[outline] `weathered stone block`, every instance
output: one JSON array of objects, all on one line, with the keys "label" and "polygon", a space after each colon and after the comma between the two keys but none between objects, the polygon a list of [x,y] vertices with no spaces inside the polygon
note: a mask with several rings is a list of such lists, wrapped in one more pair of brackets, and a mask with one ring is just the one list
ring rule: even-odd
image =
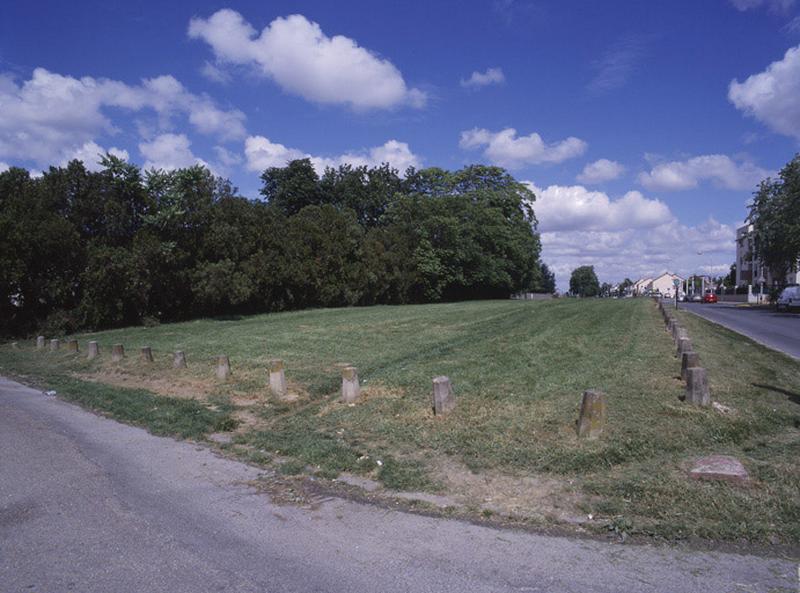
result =
[{"label": "weathered stone block", "polygon": [[699,353],[689,350],[691,351],[684,351],[681,356],[681,379],[686,381],[687,377],[687,369],[691,367],[699,367],[700,361]]},{"label": "weathered stone block", "polygon": [[689,339],[688,331],[687,329],[683,327],[679,327],[676,331],[676,332],[675,338],[676,344],[682,339]]},{"label": "weathered stone block", "polygon": [[146,346],[140,348],[140,358],[141,362],[152,363],[154,360],[151,348],[152,347]]},{"label": "weathered stone block", "polygon": [[51,339],[50,342],[50,351],[53,352],[58,351],[60,348],[60,340],[58,339]]},{"label": "weathered stone block", "polygon": [[216,373],[216,377],[220,380],[226,380],[231,373],[230,364],[228,356],[224,355],[219,355],[217,359]]},{"label": "weathered stone block", "polygon": [[360,386],[356,367],[350,366],[342,368],[341,402],[350,403],[356,401],[360,396]]},{"label": "weathered stone block", "polygon": [[680,338],[677,345],[676,354],[678,358],[682,358],[683,352],[688,352],[693,350],[691,341],[687,338]]},{"label": "weathered stone block", "polygon": [[745,483],[750,479],[747,471],[739,460],[731,456],[719,455],[713,455],[696,460],[689,474],[693,479],[708,480],[719,480],[734,483]]},{"label": "weathered stone block", "polygon": [[283,360],[279,359],[273,359],[269,361],[269,387],[273,395],[279,398],[287,398],[288,394],[288,387],[285,375],[284,364]]},{"label": "weathered stone block", "polygon": [[187,367],[186,357],[183,351],[175,351],[173,358],[173,368],[178,369]]},{"label": "weathered stone block", "polygon": [[88,341],[87,355],[87,359],[91,360],[99,356],[99,346],[97,341]]},{"label": "weathered stone block", "polygon": [[122,361],[125,356],[124,347],[121,343],[112,345],[111,358],[112,362],[117,362]]},{"label": "weathered stone block", "polygon": [[701,367],[689,367],[686,371],[686,380],[687,384],[686,391],[686,401],[693,405],[704,407],[710,406],[711,402],[710,392],[708,385],[706,369]]},{"label": "weathered stone block", "polygon": [[579,417],[577,423],[577,433],[580,438],[594,439],[599,437],[604,430],[607,417],[607,399],[604,393],[596,390],[588,390],[583,393]]},{"label": "weathered stone block", "polygon": [[433,379],[433,410],[435,415],[445,415],[454,409],[456,404],[455,396],[448,376],[439,376]]},{"label": "weathered stone block", "polygon": [[38,336],[36,342],[36,350],[43,350],[45,347],[45,343],[46,341],[44,336]]},{"label": "weathered stone block", "polygon": [[79,344],[77,340],[71,340],[67,342],[67,351],[71,353],[78,353],[79,351]]}]

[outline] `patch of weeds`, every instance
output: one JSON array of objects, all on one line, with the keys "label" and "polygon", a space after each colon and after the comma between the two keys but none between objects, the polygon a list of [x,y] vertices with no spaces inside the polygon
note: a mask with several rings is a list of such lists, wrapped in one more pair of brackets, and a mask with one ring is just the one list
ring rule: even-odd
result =
[{"label": "patch of weeds", "polygon": [[304,473],[306,466],[306,464],[300,460],[296,460],[292,459],[294,460],[289,460],[279,465],[278,472],[282,475],[291,475],[289,476],[298,475]]},{"label": "patch of weeds", "polygon": [[384,459],[377,478],[388,488],[399,491],[435,491],[441,487],[431,479],[424,465],[419,462],[406,460],[402,461],[389,457]]}]

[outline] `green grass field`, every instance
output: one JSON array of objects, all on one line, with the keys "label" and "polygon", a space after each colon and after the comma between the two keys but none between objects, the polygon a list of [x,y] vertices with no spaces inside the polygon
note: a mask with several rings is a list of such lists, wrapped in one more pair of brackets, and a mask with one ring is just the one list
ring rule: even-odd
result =
[{"label": "green grass field", "polygon": [[[692,408],[678,400],[683,388],[673,346],[654,304],[648,300],[561,300],[548,302],[494,301],[431,305],[302,311],[223,320],[204,320],[147,328],[131,328],[77,336],[84,351],[87,340],[99,340],[104,356],[93,362],[65,353],[34,352],[32,343],[0,348],[0,372],[55,387],[63,396],[159,433],[199,439],[211,432],[236,428],[234,443],[225,448],[264,464],[274,463],[283,474],[311,473],[328,480],[345,471],[374,479],[395,490],[425,490],[448,495],[478,516],[496,513],[539,524],[565,523],[583,529],[648,534],[674,539],[698,537],[732,540],[800,542],[800,363],[688,314],[685,323],[709,373],[713,398],[734,409],[732,414]],[[694,482],[686,477],[686,467],[695,457],[709,452],[739,456],[754,478],[750,486]],[[591,387],[606,392],[610,404],[607,431],[598,441],[577,440],[574,427],[582,391]],[[445,418],[431,413],[431,379],[442,374],[450,376],[458,399],[456,411]],[[296,402],[279,402],[266,393],[267,360],[282,357]],[[363,399],[350,407],[338,402],[339,361],[358,366]],[[224,384],[213,378],[213,358],[224,353],[230,357],[234,376]],[[111,343],[125,343],[128,359],[115,366],[108,359]],[[171,352],[185,350],[190,368],[179,371],[171,369]],[[149,366],[137,360],[138,347],[151,345],[157,361]]]}]

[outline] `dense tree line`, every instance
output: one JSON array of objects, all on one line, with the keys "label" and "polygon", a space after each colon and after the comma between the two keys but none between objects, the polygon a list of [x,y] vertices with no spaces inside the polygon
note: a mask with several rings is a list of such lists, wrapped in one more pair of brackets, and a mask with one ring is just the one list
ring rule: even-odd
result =
[{"label": "dense tree line", "polygon": [[549,287],[552,279],[539,260],[540,245],[532,206],[534,195],[501,168],[473,166],[453,172],[438,169],[408,170],[403,178],[387,165],[370,168],[344,165],[318,176],[308,159],[293,161],[284,167],[267,169],[261,177],[263,201],[242,198],[231,184],[199,166],[169,172],[141,169],[112,156],[105,156],[100,172],[89,172],[79,160],[50,169],[38,178],[21,168],[10,168],[0,176],[0,334],[22,334],[43,327],[52,333],[85,328],[110,327],[187,318],[302,308],[508,297],[512,293]]}]

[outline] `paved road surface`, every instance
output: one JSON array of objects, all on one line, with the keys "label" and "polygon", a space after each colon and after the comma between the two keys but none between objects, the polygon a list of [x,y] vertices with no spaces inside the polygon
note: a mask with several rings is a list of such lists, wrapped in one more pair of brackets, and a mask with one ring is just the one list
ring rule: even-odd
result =
[{"label": "paved road surface", "polygon": [[705,304],[693,303],[680,303],[679,307],[689,311],[744,335],[773,349],[781,351],[800,360],[800,314],[794,313],[777,312],[773,309],[743,307],[730,303]]},{"label": "paved road surface", "polygon": [[790,561],[724,553],[704,553],[660,547],[625,545],[507,531],[396,512],[338,499],[326,500],[316,510],[277,505],[245,483],[260,474],[256,469],[224,459],[197,445],[151,436],[142,430],[96,416],[0,377],[0,589],[3,593],[216,592],[476,592],[712,592],[795,591],[798,567]]}]

